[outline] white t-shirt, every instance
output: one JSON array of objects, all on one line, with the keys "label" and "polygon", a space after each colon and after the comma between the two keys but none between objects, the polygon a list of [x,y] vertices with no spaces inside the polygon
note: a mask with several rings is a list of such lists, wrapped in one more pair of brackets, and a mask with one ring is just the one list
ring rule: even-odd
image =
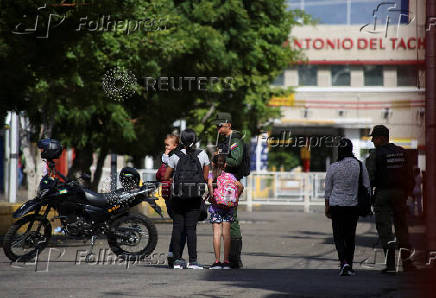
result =
[{"label": "white t-shirt", "polygon": [[[203,150],[199,153],[198,158],[200,162],[201,168],[210,164],[210,162],[207,153]],[[180,158],[175,154],[174,154],[169,158],[168,165],[169,167],[175,169],[178,163]],[[186,154],[186,149],[181,149],[183,150],[179,150],[184,154]]]}]

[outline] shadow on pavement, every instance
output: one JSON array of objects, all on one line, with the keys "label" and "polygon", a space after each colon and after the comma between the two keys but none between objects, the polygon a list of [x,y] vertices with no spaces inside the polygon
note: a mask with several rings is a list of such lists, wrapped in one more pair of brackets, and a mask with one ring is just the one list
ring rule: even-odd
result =
[{"label": "shadow on pavement", "polygon": [[[205,272],[204,279],[209,281],[224,282],[229,287],[265,290],[269,292],[272,291],[276,293],[264,297],[273,297],[285,295],[289,297],[389,297],[394,297],[401,296],[408,297],[407,293],[412,293],[412,285],[407,280],[406,275],[385,276],[374,270],[358,270],[356,276],[338,276],[338,270],[329,269],[244,269],[242,270],[215,270],[217,271],[209,270]],[[214,297],[212,292],[210,297]],[[258,293],[263,296],[261,291]]]}]

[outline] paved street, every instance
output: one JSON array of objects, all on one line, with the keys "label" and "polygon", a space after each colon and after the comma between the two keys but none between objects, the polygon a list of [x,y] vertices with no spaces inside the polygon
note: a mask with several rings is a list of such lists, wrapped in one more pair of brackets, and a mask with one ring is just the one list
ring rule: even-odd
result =
[{"label": "paved street", "polygon": [[[412,282],[410,273],[401,273],[394,276],[385,276],[378,272],[382,267],[383,258],[382,253],[373,249],[377,239],[374,223],[362,222],[358,225],[357,247],[354,267],[358,274],[353,277],[339,277],[335,250],[332,239],[330,223],[319,210],[312,213],[303,213],[298,208],[280,208],[256,210],[252,213],[240,212],[241,223],[244,238],[243,259],[246,268],[242,270],[169,270],[162,264],[167,250],[171,225],[163,223],[157,224],[159,235],[158,245],[155,252],[159,255],[148,263],[132,264],[127,267],[125,263],[86,264],[81,251],[87,248],[80,242],[54,241],[49,263],[41,261],[36,265],[10,265],[2,250],[0,254],[0,297],[91,297],[114,296],[161,297],[174,296],[221,297],[227,296],[250,297],[272,297],[278,295],[286,295],[296,297],[412,297]],[[201,223],[198,227],[198,243],[199,261],[204,264],[211,264],[214,260],[212,246],[212,236],[210,223]],[[108,247],[104,239],[99,239],[96,251],[104,251]],[[42,254],[41,260],[47,260],[49,249]]]}]

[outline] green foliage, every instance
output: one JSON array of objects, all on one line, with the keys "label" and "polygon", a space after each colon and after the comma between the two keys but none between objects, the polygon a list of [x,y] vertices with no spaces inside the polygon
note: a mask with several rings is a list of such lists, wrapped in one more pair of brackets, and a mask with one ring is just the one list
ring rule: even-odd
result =
[{"label": "green foliage", "polygon": [[284,171],[289,171],[296,167],[300,166],[301,162],[297,152],[292,150],[289,148],[275,148],[271,148],[268,155],[268,167],[270,171],[274,167],[278,171],[283,167]]},{"label": "green foliage", "polygon": [[[161,150],[164,136],[171,131],[174,120],[182,118],[201,135],[203,142],[214,139],[216,130],[212,123],[216,111],[227,111],[232,113],[235,128],[256,134],[268,119],[279,116],[279,109],[267,106],[271,96],[287,94],[290,90],[270,89],[271,82],[290,64],[301,58],[300,53],[283,44],[288,40],[291,28],[298,25],[297,17],[306,23],[310,20],[300,11],[287,11],[284,0],[241,1],[237,0],[182,1],[158,0],[141,1],[131,0],[118,1],[113,0],[85,1],[89,4],[69,8],[49,5],[60,1],[3,0],[0,5],[0,83],[0,114],[12,109],[26,111],[36,129],[34,139],[38,138],[41,125],[53,127],[52,136],[58,138],[66,145],[80,149],[86,147],[96,151],[102,149],[135,156],[154,155]],[[147,77],[231,77],[231,90],[226,90],[222,82],[213,86],[208,86],[208,91],[189,90],[162,92],[146,89],[143,80]],[[98,20],[103,15],[110,15],[113,20],[137,20],[154,19],[164,25],[161,30],[139,31],[128,34],[121,31],[76,31],[78,20],[85,15],[90,20]],[[122,102],[113,101],[103,93],[102,79],[105,72],[117,65],[133,72],[138,80],[134,96]],[[31,22],[36,14],[36,9],[45,3],[48,8],[43,17],[47,18],[49,13],[68,16],[60,26],[52,29],[48,39],[39,39],[32,35],[18,35],[10,33],[26,14]]]}]

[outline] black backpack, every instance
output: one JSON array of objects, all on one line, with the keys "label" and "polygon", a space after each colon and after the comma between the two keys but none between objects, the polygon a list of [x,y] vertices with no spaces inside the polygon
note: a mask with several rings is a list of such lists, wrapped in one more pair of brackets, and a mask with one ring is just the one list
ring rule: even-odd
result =
[{"label": "black backpack", "polygon": [[179,158],[179,160],[175,169],[174,179],[174,183],[173,196],[184,199],[200,197],[204,194],[206,188],[206,184],[204,180],[203,171],[198,156],[201,152],[201,150],[197,149],[194,152],[185,154],[178,150],[174,152]]}]

